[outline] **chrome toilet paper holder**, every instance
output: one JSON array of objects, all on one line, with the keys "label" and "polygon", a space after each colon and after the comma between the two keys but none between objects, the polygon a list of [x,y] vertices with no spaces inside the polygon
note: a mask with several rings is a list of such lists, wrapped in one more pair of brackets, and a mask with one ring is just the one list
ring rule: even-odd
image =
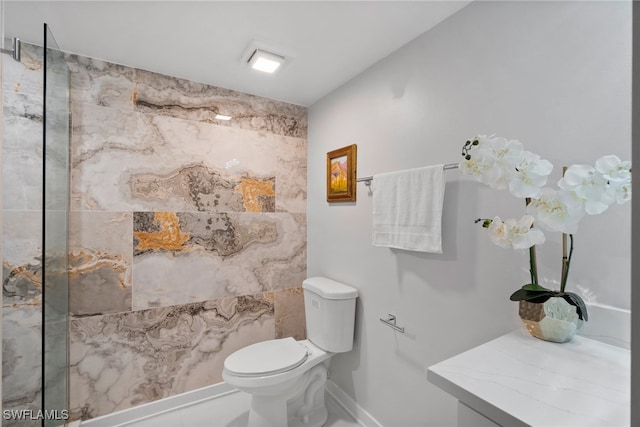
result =
[{"label": "chrome toilet paper holder", "polygon": [[402,333],[404,333],[405,329],[404,327],[401,327],[396,324],[396,316],[392,314],[388,314],[388,315],[387,319],[380,318],[379,320],[385,324],[393,329]]}]

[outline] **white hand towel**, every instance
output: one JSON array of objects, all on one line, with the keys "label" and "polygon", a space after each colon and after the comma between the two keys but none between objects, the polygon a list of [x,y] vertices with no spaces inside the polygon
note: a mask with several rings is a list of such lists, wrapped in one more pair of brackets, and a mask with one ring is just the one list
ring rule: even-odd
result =
[{"label": "white hand towel", "polygon": [[441,223],[444,194],[444,173],[443,164],[396,172],[374,175],[372,184],[373,192],[373,245],[425,252],[442,253]]}]

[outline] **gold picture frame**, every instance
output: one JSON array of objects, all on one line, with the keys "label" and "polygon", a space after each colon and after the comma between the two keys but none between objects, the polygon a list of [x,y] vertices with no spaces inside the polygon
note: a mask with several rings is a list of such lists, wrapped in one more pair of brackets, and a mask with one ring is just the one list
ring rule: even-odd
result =
[{"label": "gold picture frame", "polygon": [[356,201],[357,151],[356,143],[352,145],[340,148],[327,153],[327,202],[351,202]]}]

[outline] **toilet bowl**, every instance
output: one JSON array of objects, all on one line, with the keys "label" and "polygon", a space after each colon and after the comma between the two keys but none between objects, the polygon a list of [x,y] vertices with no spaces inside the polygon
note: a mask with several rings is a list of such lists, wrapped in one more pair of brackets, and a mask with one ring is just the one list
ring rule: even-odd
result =
[{"label": "toilet bowl", "polygon": [[231,355],[224,361],[223,380],[238,389],[253,395],[249,417],[249,426],[288,426],[301,425],[313,427],[323,425],[327,418],[327,413],[324,404],[324,386],[326,379],[329,358],[333,355],[324,351],[307,340],[297,341],[292,338],[286,338],[257,343],[241,349]]},{"label": "toilet bowl", "polygon": [[248,427],[295,427],[299,426],[316,427],[322,426],[327,420],[327,411],[324,401],[324,393],[330,359],[335,353],[348,351],[352,349],[357,289],[321,276],[304,280],[303,287],[308,340],[295,341],[292,337],[265,341],[253,344],[236,351],[225,359],[222,377],[229,384],[252,395]]}]

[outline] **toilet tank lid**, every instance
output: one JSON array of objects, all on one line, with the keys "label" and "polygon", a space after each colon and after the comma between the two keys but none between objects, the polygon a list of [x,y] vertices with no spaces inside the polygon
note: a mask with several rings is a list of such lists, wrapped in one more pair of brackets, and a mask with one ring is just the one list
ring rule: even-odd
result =
[{"label": "toilet tank lid", "polygon": [[358,293],[357,289],[337,281],[324,277],[312,277],[304,280],[302,288],[312,292],[326,299],[354,299],[357,297]]}]

